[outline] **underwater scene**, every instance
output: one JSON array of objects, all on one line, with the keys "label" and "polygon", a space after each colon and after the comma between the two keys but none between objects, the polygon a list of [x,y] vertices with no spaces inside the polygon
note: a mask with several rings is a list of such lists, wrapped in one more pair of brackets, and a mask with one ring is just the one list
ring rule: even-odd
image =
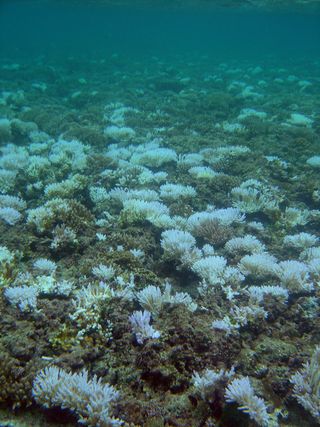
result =
[{"label": "underwater scene", "polygon": [[0,11],[0,427],[257,427],[306,427],[320,425],[320,4],[319,0],[185,0],[105,1],[1,0]]}]

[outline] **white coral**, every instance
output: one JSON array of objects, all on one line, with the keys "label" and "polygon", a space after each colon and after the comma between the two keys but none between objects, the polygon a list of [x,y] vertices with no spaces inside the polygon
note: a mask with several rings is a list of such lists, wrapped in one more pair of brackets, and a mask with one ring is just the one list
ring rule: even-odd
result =
[{"label": "white coral", "polygon": [[112,279],[115,275],[115,271],[113,267],[111,266],[107,266],[103,264],[99,264],[97,267],[93,267],[92,270],[93,275],[97,277],[102,280],[108,280]]},{"label": "white coral", "polygon": [[160,243],[163,250],[167,258],[180,261],[183,256],[187,253],[194,250],[196,242],[195,238],[188,232],[175,229],[165,230],[161,235],[161,239]]},{"label": "white coral", "polygon": [[220,256],[210,256],[201,259],[195,262],[192,267],[192,270],[201,277],[204,281],[209,283],[211,285],[220,285],[225,283],[224,274],[226,268],[227,260]]},{"label": "white coral", "polygon": [[301,262],[293,260],[281,261],[275,269],[275,272],[282,285],[288,289],[293,292],[299,292],[304,290],[309,291],[313,289],[313,285],[310,281],[309,269],[307,265]]},{"label": "white coral", "polygon": [[15,287],[5,288],[4,295],[11,305],[17,305],[22,312],[31,312],[36,310],[37,306],[37,297],[39,292],[37,288],[33,286],[23,286],[19,287]]},{"label": "white coral", "polygon": [[179,184],[174,184],[168,183],[161,186],[160,187],[160,196],[162,199],[173,200],[171,199],[187,198],[191,198],[196,196],[196,191],[192,186]]},{"label": "white coral", "polygon": [[33,267],[37,270],[43,274],[45,273],[52,274],[56,272],[57,267],[56,263],[52,261],[45,258],[39,258],[33,263]]},{"label": "white coral", "polygon": [[10,225],[14,225],[18,222],[19,222],[22,217],[22,216],[19,211],[16,210],[16,209],[9,207],[4,207],[0,208],[0,218],[8,224]]},{"label": "white coral", "polygon": [[287,301],[289,294],[288,290],[280,286],[251,286],[247,288],[247,292],[249,295],[251,300],[252,300],[258,303],[262,302],[266,294],[267,295],[271,295],[275,297],[278,297],[285,301]]},{"label": "white coral", "polygon": [[112,386],[108,384],[103,384],[100,378],[95,375],[90,379],[86,370],[72,374],[65,371],[57,367],[52,366],[46,368],[39,372],[35,378],[33,385],[32,394],[37,402],[47,407],[59,406],[73,410],[78,416],[81,423],[89,426],[114,427],[124,425],[121,420],[113,418],[110,414],[110,407],[112,402],[119,398],[119,392]]},{"label": "white coral", "polygon": [[299,249],[305,249],[316,245],[319,241],[318,237],[309,233],[303,232],[300,233],[292,235],[289,235],[285,236],[283,241],[285,246],[286,246]]},{"label": "white coral", "polygon": [[153,285],[148,286],[136,294],[137,299],[143,308],[149,311],[156,316],[160,311],[164,304],[168,303],[173,304],[182,304],[186,306],[188,310],[193,311],[197,310],[197,304],[193,302],[193,301],[189,294],[182,292],[171,294],[172,288],[170,284],[166,282],[165,288],[163,293],[160,288]]},{"label": "white coral", "polygon": [[270,275],[274,275],[277,261],[275,257],[267,253],[261,253],[257,254],[247,255],[242,258],[239,263],[238,266],[240,270],[245,276],[250,275],[258,277],[264,277]]},{"label": "white coral", "polygon": [[247,180],[238,187],[233,188],[231,191],[231,196],[233,200],[233,206],[241,210],[242,212],[251,213],[262,211],[273,211],[278,209],[281,197],[277,188],[275,187],[268,186],[256,180]]},{"label": "white coral", "polygon": [[202,399],[206,399],[214,396],[215,391],[221,392],[221,389],[224,389],[227,383],[235,374],[233,366],[230,370],[223,370],[225,369],[215,370],[207,369],[201,374],[194,372],[192,379],[193,385],[196,392],[200,395]]},{"label": "white coral", "polygon": [[258,425],[263,426],[267,426],[269,422],[269,417],[267,412],[267,408],[263,399],[255,395],[255,394],[248,377],[244,377],[240,378],[235,378],[228,386],[225,393],[226,401],[231,403],[235,402],[239,405],[239,409],[245,413],[249,414],[250,418],[254,420]]},{"label": "white coral", "polygon": [[294,385],[293,394],[301,405],[308,411],[313,415],[319,424],[320,420],[320,392],[319,394],[320,386],[320,346],[317,346],[311,358],[310,362],[304,364],[302,369],[292,376],[290,380]]},{"label": "white coral", "polygon": [[131,324],[132,330],[134,333],[138,344],[143,344],[144,341],[149,338],[154,339],[159,338],[161,334],[150,325],[151,315],[150,311],[145,310],[143,311],[136,311],[128,318]]},{"label": "white coral", "polygon": [[249,253],[250,254],[257,253],[261,253],[265,251],[266,249],[265,245],[259,241],[256,237],[248,234],[242,237],[238,237],[230,239],[227,243],[226,242],[225,248],[228,252],[233,254],[241,252]]}]

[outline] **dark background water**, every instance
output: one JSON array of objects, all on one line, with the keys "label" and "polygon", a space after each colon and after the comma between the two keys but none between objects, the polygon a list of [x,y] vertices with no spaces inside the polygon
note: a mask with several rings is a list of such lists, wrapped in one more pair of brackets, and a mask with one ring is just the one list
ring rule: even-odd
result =
[{"label": "dark background water", "polygon": [[95,54],[116,53],[131,55],[159,55],[188,53],[230,58],[261,58],[272,55],[281,58],[320,58],[320,13],[313,11],[294,10],[268,11],[242,11],[231,8],[225,10],[210,8],[188,8],[176,10],[152,7],[146,8],[94,6],[84,2],[77,5],[73,3],[40,2],[0,0],[0,52],[2,56],[22,57],[43,54],[49,55],[81,53],[90,56]]}]

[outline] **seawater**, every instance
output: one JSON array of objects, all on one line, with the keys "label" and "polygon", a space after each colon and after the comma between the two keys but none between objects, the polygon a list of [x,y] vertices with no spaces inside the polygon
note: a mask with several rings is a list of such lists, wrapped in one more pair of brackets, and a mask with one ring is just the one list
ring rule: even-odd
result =
[{"label": "seawater", "polygon": [[0,5],[0,421],[2,426],[121,426],[300,426],[312,426],[320,424],[319,382],[320,186],[320,11],[318,2],[230,1],[151,2],[125,1],[2,1]]}]

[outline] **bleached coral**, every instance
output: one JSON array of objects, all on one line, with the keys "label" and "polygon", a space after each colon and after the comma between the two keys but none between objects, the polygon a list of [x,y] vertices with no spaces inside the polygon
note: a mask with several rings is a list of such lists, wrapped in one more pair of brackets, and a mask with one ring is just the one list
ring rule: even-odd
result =
[{"label": "bleached coral", "polygon": [[235,122],[233,122],[223,121],[222,124],[218,124],[217,123],[216,128],[222,128],[225,132],[232,133],[240,133],[245,131],[246,130],[245,126],[239,123]]},{"label": "bleached coral", "polygon": [[287,119],[286,123],[290,124],[290,125],[306,127],[308,128],[312,127],[313,121],[312,119],[300,113],[292,113],[289,119]]},{"label": "bleached coral", "polygon": [[112,339],[112,324],[108,321],[101,322],[101,317],[103,305],[111,299],[115,297],[116,293],[109,285],[101,281],[99,285],[95,285],[89,284],[76,291],[72,301],[75,311],[70,315],[70,319],[76,322],[78,330],[77,339],[82,340],[86,334],[90,334],[94,331],[108,339]]},{"label": "bleached coral", "polygon": [[18,211],[21,211],[27,208],[27,203],[22,199],[20,197],[7,195],[0,195],[0,208],[9,207],[14,209]]},{"label": "bleached coral", "polygon": [[192,382],[196,393],[200,395],[202,399],[209,399],[214,397],[215,391],[222,394],[228,382],[235,374],[233,366],[230,370],[226,370],[222,369],[218,370],[207,369],[201,374],[195,371],[192,377]]},{"label": "bleached coral", "polygon": [[285,246],[286,246],[299,249],[305,249],[309,247],[311,247],[317,244],[319,240],[317,236],[304,232],[303,232],[293,235],[286,235],[283,241]]},{"label": "bleached coral", "polygon": [[282,286],[286,287],[288,290],[292,292],[309,291],[313,289],[313,285],[310,279],[309,270],[307,265],[299,261],[291,260],[280,262],[275,269],[275,273],[280,281]]},{"label": "bleached coral", "polygon": [[206,211],[197,212],[193,214],[188,218],[187,223],[188,230],[192,233],[197,233],[197,229],[198,230],[206,224],[212,222],[217,223],[223,226],[229,226],[233,224],[242,223],[246,217],[237,208],[211,209],[210,208]]},{"label": "bleached coral", "polygon": [[279,208],[279,204],[282,199],[281,195],[276,187],[267,186],[259,181],[250,179],[244,182],[238,187],[233,188],[231,191],[231,196],[233,200],[233,206],[237,208],[243,212],[250,213],[258,212],[260,211],[265,212],[277,210]]},{"label": "bleached coral", "polygon": [[300,253],[299,259],[302,260],[310,261],[314,259],[320,258],[320,247],[311,247],[306,249]]},{"label": "bleached coral", "polygon": [[188,185],[174,184],[167,183],[160,186],[160,196],[162,199],[173,200],[171,199],[187,198],[191,198],[196,196],[196,190],[192,187]]},{"label": "bleached coral", "polygon": [[156,172],[154,172],[149,169],[145,167],[144,166],[141,170],[137,179],[138,179],[139,184],[145,185],[146,184],[154,183],[158,184],[162,182],[167,181],[166,180],[168,176],[167,172],[162,171]]},{"label": "bleached coral", "polygon": [[239,406],[239,410],[240,410],[246,413],[259,425],[264,427],[268,426],[269,421],[269,417],[266,405],[263,399],[255,395],[253,388],[248,377],[242,377],[233,379],[226,389],[225,395],[226,401],[231,403],[236,402]]},{"label": "bleached coral", "polygon": [[54,212],[49,207],[45,206],[39,206],[39,207],[32,209],[31,208],[28,212],[27,220],[27,224],[34,224],[39,232],[43,232],[45,229],[48,222],[52,220],[54,216]]},{"label": "bleached coral", "polygon": [[36,277],[36,285],[38,290],[40,294],[46,295],[57,296],[61,296],[68,297],[72,292],[74,287],[73,282],[66,280],[58,280],[51,275],[41,275]]},{"label": "bleached coral", "polygon": [[40,176],[45,172],[51,167],[51,163],[48,159],[48,158],[37,155],[33,155],[28,158],[28,164],[25,170],[26,174],[30,180],[36,179],[40,179]]},{"label": "bleached coral", "polygon": [[[251,150],[246,146],[234,145],[227,146],[221,146],[216,148],[210,149],[204,149],[199,152],[201,153],[209,164],[215,164],[228,159],[238,157],[250,153]],[[241,128],[237,127],[236,131],[241,131],[245,129],[240,124]],[[224,130],[228,130],[225,128],[224,126]]]},{"label": "bleached coral", "polygon": [[82,190],[85,186],[86,182],[86,178],[80,174],[76,174],[60,182],[55,182],[47,185],[44,189],[44,193],[47,198],[51,199],[57,197],[66,198],[70,198],[78,191]]},{"label": "bleached coral", "polygon": [[157,286],[149,285],[137,293],[137,299],[144,309],[156,314],[160,311],[164,303],[164,296],[161,291],[161,289]]},{"label": "bleached coral", "polygon": [[0,168],[0,193],[6,193],[14,188],[16,179],[17,173],[14,171],[9,170]]},{"label": "bleached coral", "polygon": [[20,213],[20,212],[13,208],[9,207],[3,207],[1,208],[0,209],[0,218],[8,224],[13,226],[21,220],[22,216]]},{"label": "bleached coral", "polygon": [[311,278],[319,285],[320,283],[320,256],[319,258],[315,258],[309,261],[308,266]]},{"label": "bleached coral", "polygon": [[313,156],[307,159],[307,164],[314,168],[319,169],[320,167],[320,155],[315,155],[317,156]]},{"label": "bleached coral", "polygon": [[5,298],[9,301],[9,303],[13,305],[17,305],[21,312],[31,312],[37,310],[37,298],[39,291],[36,286],[20,286],[18,287],[10,287],[5,289],[4,294]]},{"label": "bleached coral", "polygon": [[108,149],[105,154],[106,156],[107,157],[111,159],[115,162],[120,159],[127,160],[130,158],[131,154],[131,150],[125,147],[121,147],[117,144],[110,144],[109,146],[108,144]]},{"label": "bleached coral", "polygon": [[293,207],[287,207],[282,215],[282,220],[284,224],[288,227],[295,227],[299,225],[305,225],[309,222],[310,218],[310,212],[306,209],[301,209]]},{"label": "bleached coral", "polygon": [[239,327],[243,327],[249,324],[254,322],[258,319],[266,319],[268,316],[268,312],[262,307],[256,304],[252,304],[249,306],[239,306],[235,305],[230,311],[230,316],[234,324],[239,325]]},{"label": "bleached coral", "polygon": [[103,384],[100,378],[95,375],[90,379],[87,371],[83,369],[81,372],[72,374],[64,370],[54,366],[50,366],[45,368],[36,375],[33,384],[32,394],[37,403],[41,404],[48,408],[56,406],[69,409],[75,412],[79,418],[79,422],[89,426],[112,427],[117,427],[123,425],[122,421],[111,416],[111,403],[119,398],[119,392],[112,386],[107,383]]},{"label": "bleached coral", "polygon": [[37,270],[41,272],[42,274],[46,273],[51,274],[55,273],[57,267],[56,263],[52,261],[45,258],[39,258],[33,263],[33,267]]},{"label": "bleached coral", "polygon": [[52,145],[49,155],[49,160],[55,165],[60,165],[69,166],[72,170],[76,171],[80,171],[85,169],[87,162],[88,154],[90,147],[83,144],[79,141],[75,140],[67,141],[60,138],[57,142]]},{"label": "bleached coral", "polygon": [[262,111],[258,111],[252,108],[244,108],[242,109],[241,109],[240,113],[237,118],[240,121],[247,119],[249,117],[255,117],[263,120],[267,118],[267,113],[266,113]]},{"label": "bleached coral", "polygon": [[188,171],[190,174],[191,175],[197,179],[207,179],[209,180],[217,177],[221,175],[221,173],[215,171],[211,168],[207,166],[192,166]]},{"label": "bleached coral", "polygon": [[277,264],[277,260],[274,256],[267,253],[259,253],[257,254],[247,255],[242,258],[239,263],[238,267],[245,276],[250,275],[261,278],[267,276],[275,276],[275,269]]},{"label": "bleached coral", "polygon": [[99,264],[97,267],[93,267],[92,270],[93,275],[101,279],[102,280],[108,280],[112,279],[115,275],[115,271],[113,267],[111,266],[107,266],[103,264]]},{"label": "bleached coral", "polygon": [[167,163],[173,162],[177,162],[178,158],[176,152],[171,149],[162,147],[158,147],[157,145],[146,144],[145,146],[133,153],[133,154],[130,160],[133,164],[136,164],[153,167],[159,167]]},{"label": "bleached coral", "polygon": [[129,318],[130,323],[138,344],[143,344],[145,340],[150,338],[152,339],[156,339],[160,337],[160,332],[156,330],[150,325],[151,315],[150,311],[145,310],[143,311],[135,311]]},{"label": "bleached coral", "polygon": [[266,294],[267,295],[271,295],[275,297],[277,297],[286,302],[288,298],[289,294],[288,290],[280,286],[249,286],[246,291],[250,297],[250,301],[251,300],[258,303],[262,302]]},{"label": "bleached coral", "polygon": [[0,147],[3,154],[0,158],[0,168],[12,171],[16,173],[20,170],[26,167],[28,163],[29,155],[26,148],[12,144],[8,144],[4,147]]},{"label": "bleached coral", "polygon": [[208,256],[210,257],[205,257],[195,262],[192,267],[192,271],[193,271],[200,276],[202,280],[213,286],[217,285],[221,285],[225,283],[224,275],[226,267],[227,261],[226,259],[220,256]]},{"label": "bleached coral", "polygon": [[161,235],[161,239],[160,243],[163,250],[166,258],[180,261],[186,253],[193,252],[195,249],[196,241],[194,237],[188,232],[174,229],[164,231]]},{"label": "bleached coral", "polygon": [[227,315],[222,319],[217,319],[213,321],[211,325],[212,329],[215,329],[223,331],[227,334],[225,335],[230,335],[237,331],[240,327],[240,325],[230,318],[231,317]]},{"label": "bleached coral", "polygon": [[50,245],[50,246],[53,250],[57,251],[63,248],[65,248],[72,245],[76,245],[78,243],[77,236],[74,230],[64,224],[60,225],[57,225],[54,229],[52,233],[53,240],[52,241]]},{"label": "bleached coral", "polygon": [[[223,285],[222,290],[225,292],[228,299],[232,300],[235,295],[237,295],[237,291],[233,290],[233,288],[238,289],[241,284],[245,278],[238,268],[231,266],[226,266],[220,278],[220,284]],[[216,289],[212,286],[212,282],[206,280],[202,280],[198,287],[198,291],[200,295],[204,296],[208,296],[208,295],[213,293]]]},{"label": "bleached coral", "polygon": [[320,392],[319,394],[320,386],[320,346],[317,346],[312,355],[310,362],[306,362],[303,366],[302,369],[293,375],[290,380],[294,386],[293,391],[293,395],[304,408],[320,423]]},{"label": "bleached coral", "polygon": [[178,157],[178,161],[177,162],[179,166],[183,166],[187,167],[196,166],[201,164],[203,160],[203,156],[201,154],[197,153],[188,153],[184,154],[180,154]]},{"label": "bleached coral", "polygon": [[129,141],[135,138],[136,133],[132,128],[124,126],[120,126],[112,125],[111,126],[107,126],[104,130],[104,134],[109,137],[119,141]]},{"label": "bleached coral", "polygon": [[263,223],[256,221],[251,221],[246,224],[248,228],[255,232],[262,232],[264,231],[264,227]]},{"label": "bleached coral", "polygon": [[162,215],[169,215],[169,209],[163,204],[159,202],[153,201],[147,201],[135,199],[131,199],[127,200],[124,200],[122,214],[129,222],[133,222],[137,220],[144,220],[146,219],[152,222],[158,217]]},{"label": "bleached coral", "polygon": [[226,285],[238,287],[240,286],[241,282],[245,280],[245,277],[237,267],[229,266],[228,265],[225,269],[224,274],[224,280],[226,284]]},{"label": "bleached coral", "polygon": [[138,248],[133,248],[132,250],[131,248],[129,252],[137,259],[144,260],[145,256],[145,252],[142,250]]},{"label": "bleached coral", "polygon": [[255,236],[250,235],[246,235],[242,237],[238,237],[231,239],[226,243],[225,248],[228,252],[233,254],[240,253],[249,253],[249,254],[265,252],[266,248],[264,244],[259,241]]},{"label": "bleached coral", "polygon": [[156,286],[152,285],[149,285],[137,293],[137,298],[142,307],[150,312],[154,314],[158,314],[160,311],[162,307],[164,302],[164,298],[160,288]]},{"label": "bleached coral", "polygon": [[63,199],[57,198],[49,201],[44,204],[33,209],[29,209],[27,212],[27,224],[31,224],[31,225],[35,226],[38,232],[42,232],[46,231],[46,229],[50,228],[55,218],[58,213],[66,213],[70,211],[70,207],[67,201]]},{"label": "bleached coral", "polygon": [[77,311],[81,312],[91,310],[89,309],[94,309],[100,305],[103,301],[107,301],[115,295],[114,291],[110,287],[110,286],[102,282],[98,285],[94,285],[90,284],[86,286],[84,286],[75,293],[75,298],[73,299],[73,303]]},{"label": "bleached coral", "polygon": [[197,304],[193,302],[193,301],[189,294],[180,292],[173,294],[171,294],[172,289],[170,284],[166,282],[165,288],[163,293],[159,287],[153,285],[149,285],[142,290],[136,293],[136,297],[142,307],[148,311],[150,311],[153,315],[157,315],[166,303],[177,304],[182,304],[186,306],[188,310],[194,312],[197,308]]},{"label": "bleached coral", "polygon": [[10,264],[14,259],[14,254],[5,246],[0,246],[0,265]]},{"label": "bleached coral", "polygon": [[137,113],[140,111],[137,109],[132,107],[126,106],[123,104],[119,102],[114,102],[116,103],[110,103],[106,105],[105,110],[106,112],[104,116],[104,119],[118,126],[124,126],[125,122],[125,117],[127,113]]},{"label": "bleached coral", "polygon": [[230,311],[230,315],[226,315],[221,319],[217,319],[212,322],[211,326],[213,329],[217,329],[223,331],[228,335],[236,333],[240,328],[253,323],[260,319],[261,320],[268,318],[268,312],[264,310],[264,308],[259,306],[256,301],[252,300],[250,306],[240,306],[234,305]]}]

